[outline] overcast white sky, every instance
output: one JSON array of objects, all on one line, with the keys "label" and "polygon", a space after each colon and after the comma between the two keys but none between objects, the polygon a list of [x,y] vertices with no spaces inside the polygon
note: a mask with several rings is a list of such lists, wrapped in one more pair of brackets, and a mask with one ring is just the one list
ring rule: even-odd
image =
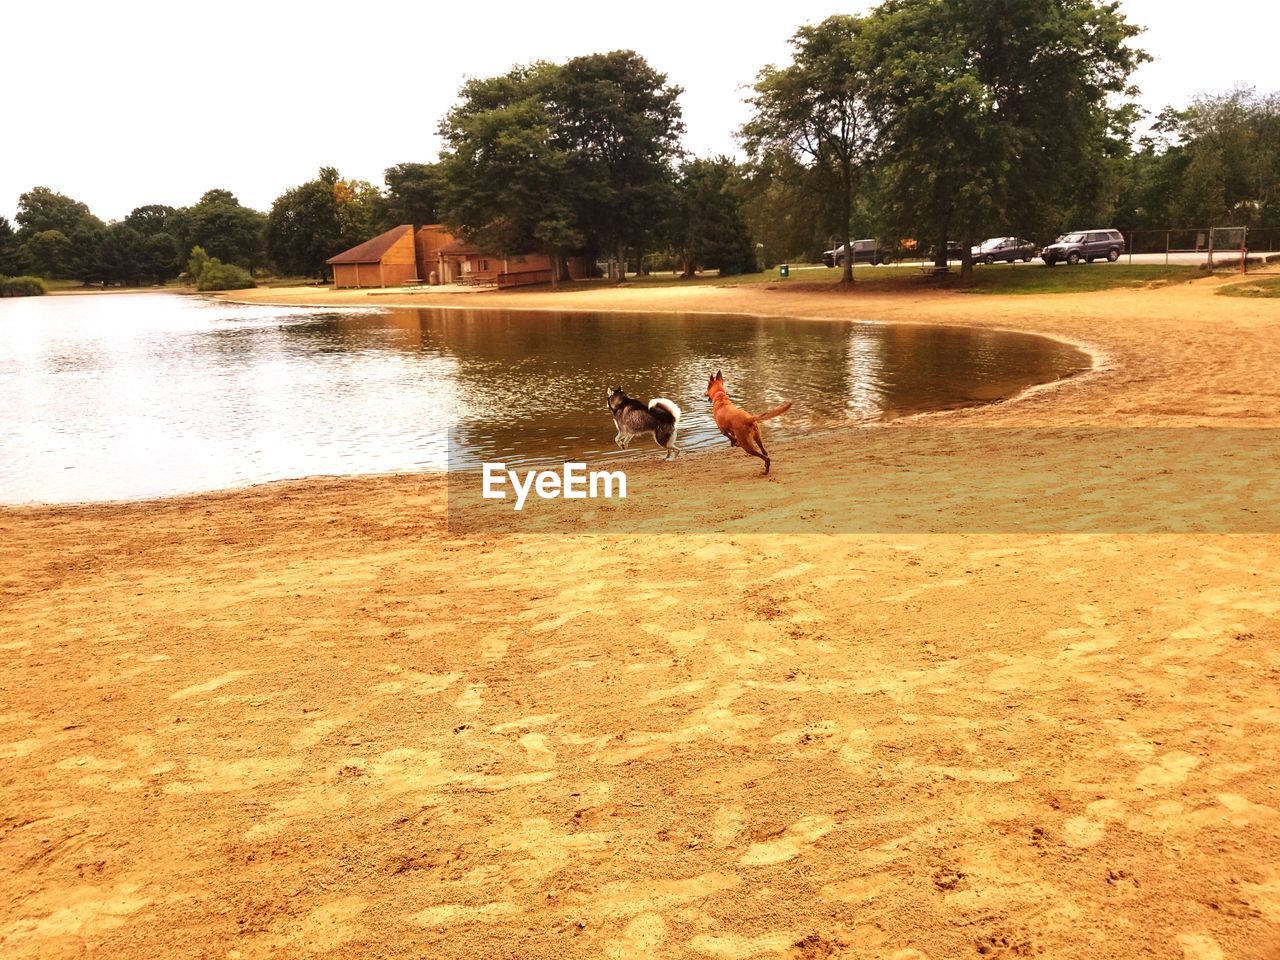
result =
[{"label": "overcast white sky", "polygon": [[[763,64],[786,60],[788,38],[800,23],[870,7],[867,2],[732,3],[656,0],[622,4],[497,2],[448,6],[438,3],[226,0],[211,4],[138,0],[5,3],[0,41],[0,84],[10,119],[0,141],[0,214],[12,219],[20,192],[42,184],[84,201],[103,219],[118,219],[142,203],[190,204],[211,187],[229,188],[246,204],[265,210],[280,192],[312,177],[322,164],[381,185],[383,169],[396,162],[434,160],[438,145],[434,128],[466,75],[492,75],[516,63],[622,48],[635,49],[682,87],[688,149],[701,154],[736,151],[733,132],[745,118],[741,89]],[[1241,83],[1280,91],[1280,2],[1243,0],[1217,6],[1198,0],[1123,0],[1130,19],[1149,28],[1141,43],[1157,58],[1135,77],[1150,110]]]}]

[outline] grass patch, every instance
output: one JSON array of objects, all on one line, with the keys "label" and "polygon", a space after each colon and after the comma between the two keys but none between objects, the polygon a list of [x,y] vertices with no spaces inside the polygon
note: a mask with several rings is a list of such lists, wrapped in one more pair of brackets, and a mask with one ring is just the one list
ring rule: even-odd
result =
[{"label": "grass patch", "polygon": [[[968,293],[1031,294],[1073,293],[1163,286],[1188,282],[1204,275],[1197,267],[1181,265],[1135,265],[1095,263],[1072,266],[1064,264],[1051,268],[1041,264],[1012,265],[1002,264],[976,267],[973,287],[956,289]],[[950,283],[958,284],[958,278]]]},{"label": "grass patch", "polygon": [[1251,280],[1222,287],[1216,292],[1220,295],[1234,297],[1255,298],[1280,298],[1280,276],[1272,276]]},{"label": "grass patch", "polygon": [[182,285],[176,280],[167,281],[163,286],[152,283],[135,286],[117,285],[111,285],[104,287],[99,283],[86,284],[79,280],[70,279],[46,280],[48,290],[52,293],[93,293],[130,291],[179,290]]},{"label": "grass patch", "polygon": [[269,288],[281,288],[307,286],[333,286],[331,281],[320,282],[314,277],[307,277],[296,276],[292,277],[279,277],[257,278],[258,287]]},{"label": "grass patch", "polygon": [[[725,287],[765,283],[780,280],[777,266],[760,272],[722,276],[716,271],[706,271],[692,277],[686,277],[668,272],[652,273],[642,277],[629,277],[626,284],[660,287],[717,286]],[[822,276],[829,271],[820,264],[790,264],[791,277],[795,279],[809,279]],[[613,286],[616,282],[605,278],[593,278],[590,282]],[[575,285],[585,281],[574,281]]]}]

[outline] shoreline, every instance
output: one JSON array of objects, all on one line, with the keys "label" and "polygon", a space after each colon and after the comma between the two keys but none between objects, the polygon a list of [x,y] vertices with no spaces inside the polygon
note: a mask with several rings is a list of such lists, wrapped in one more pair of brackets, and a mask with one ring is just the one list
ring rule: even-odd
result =
[{"label": "shoreline", "polygon": [[[1027,389],[1012,400],[771,443],[775,473],[728,449],[636,471],[662,495],[635,504],[641,519],[660,526],[663,515],[776,518],[777,533],[582,533],[571,517],[553,533],[449,532],[443,473],[313,478],[152,501],[0,508],[0,752],[10,773],[0,792],[10,818],[0,844],[14,868],[1,879],[0,941],[8,956],[355,956],[528,956],[938,960],[967,955],[1262,960],[1280,951],[1280,534],[805,532],[825,472],[856,488],[860,469],[921,480],[888,444],[939,422],[988,437],[970,446],[930,440],[919,453],[941,485],[981,487],[995,459],[1015,474],[1073,460],[1082,430],[1112,431],[1115,453],[1156,483],[1095,504],[1113,523],[1152,508],[1151,491],[1180,465],[1124,439],[1148,427],[1280,428],[1280,307],[1190,284],[1155,291],[1000,297],[850,295],[723,288],[573,293],[579,309],[737,313],[995,326],[1089,343],[1104,360],[1084,374]],[[459,309],[563,309],[552,295],[487,294]],[[1066,502],[1087,479],[1066,472],[1027,496]],[[1039,426],[1056,436],[1041,448],[998,441]]]},{"label": "shoreline", "polygon": [[[368,473],[331,474],[312,474],[258,481],[242,485],[111,500],[0,502],[0,512],[9,511],[106,508],[158,504],[180,500],[197,500],[284,485],[304,485],[310,482],[332,483],[347,480],[366,480],[408,478],[437,478],[446,482],[450,471],[426,468],[418,470],[393,470]],[[893,424],[920,422],[932,423],[939,419],[975,412],[987,407],[1015,404],[1033,395],[1077,385],[1101,373],[1106,363],[1100,351],[1050,335],[1031,334],[1076,348],[1088,358],[1091,365],[1088,369],[1053,380],[1032,384],[1007,397],[965,405],[878,418],[825,425],[809,433],[790,436],[787,444],[819,443],[833,435]],[[720,450],[702,449],[681,452],[679,459],[698,461],[724,452]],[[647,460],[638,456],[630,461],[617,461],[616,465],[622,467],[643,465]],[[1027,333],[987,327],[993,332]],[[762,315],[742,315],[749,318],[776,319]],[[887,321],[857,320],[861,323],[881,324]],[[829,317],[811,322],[831,322]],[[706,316],[722,316],[709,312]]]}]

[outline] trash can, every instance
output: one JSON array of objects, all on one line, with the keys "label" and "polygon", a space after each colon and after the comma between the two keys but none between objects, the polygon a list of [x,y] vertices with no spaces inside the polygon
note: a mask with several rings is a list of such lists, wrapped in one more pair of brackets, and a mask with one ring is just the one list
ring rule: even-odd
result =
[{"label": "trash can", "polygon": [[779,265],[779,272],[781,278],[789,278],[789,265],[785,263]]}]

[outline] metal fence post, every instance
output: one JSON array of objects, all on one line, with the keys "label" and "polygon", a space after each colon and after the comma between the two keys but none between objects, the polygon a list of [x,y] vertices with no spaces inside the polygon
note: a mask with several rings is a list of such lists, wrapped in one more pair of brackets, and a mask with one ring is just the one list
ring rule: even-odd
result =
[{"label": "metal fence post", "polygon": [[1166,258],[1165,265],[1168,267],[1169,263],[1170,231],[1166,230]]}]

